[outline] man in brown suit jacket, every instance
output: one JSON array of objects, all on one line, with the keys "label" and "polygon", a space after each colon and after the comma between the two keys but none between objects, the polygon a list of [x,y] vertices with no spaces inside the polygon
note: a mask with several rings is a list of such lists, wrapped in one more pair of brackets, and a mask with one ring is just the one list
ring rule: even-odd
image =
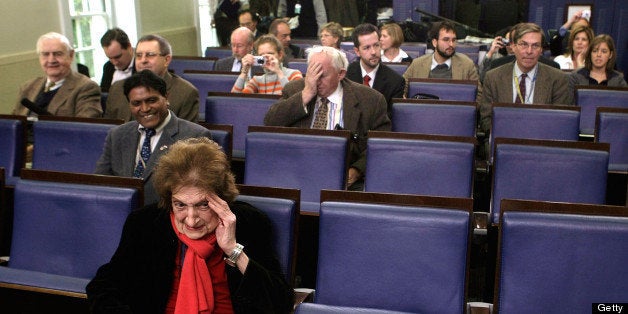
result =
[{"label": "man in brown suit jacket", "polygon": [[38,39],[37,48],[40,64],[45,76],[36,78],[27,82],[20,87],[17,100],[12,114],[21,115],[34,115],[29,109],[21,104],[22,99],[26,98],[38,107],[47,111],[54,115],[76,117],[101,117],[102,111],[99,86],[94,81],[70,69],[74,58],[74,49],[66,37],[58,33],[51,32],[43,35]]},{"label": "man in brown suit jacket", "polygon": [[316,113],[322,105],[324,99],[328,100],[327,123],[323,128],[328,130],[339,129],[351,130],[354,140],[351,146],[350,167],[347,177],[347,186],[352,190],[361,188],[362,176],[365,170],[366,162],[366,148],[367,132],[370,130],[391,131],[391,122],[387,114],[387,104],[383,95],[377,91],[364,85],[356,83],[345,78],[347,65],[346,57],[336,49],[332,47],[315,47],[308,55],[308,75],[302,80],[291,81],[284,87],[280,101],[271,106],[264,119],[264,125],[306,128],[315,128],[314,119]]}]

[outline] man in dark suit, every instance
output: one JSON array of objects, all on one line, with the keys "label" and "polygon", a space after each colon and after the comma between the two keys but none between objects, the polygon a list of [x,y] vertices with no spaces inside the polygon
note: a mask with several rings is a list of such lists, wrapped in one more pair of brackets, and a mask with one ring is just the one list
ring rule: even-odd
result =
[{"label": "man in dark suit", "polygon": [[178,118],[173,112],[168,109],[169,105],[166,81],[149,70],[144,70],[123,81],[123,88],[127,103],[135,120],[116,127],[109,131],[105,143],[104,151],[97,163],[95,173],[99,174],[129,177],[138,177],[144,179],[144,187],[145,203],[149,204],[158,201],[159,197],[153,186],[152,177],[153,170],[159,158],[167,152],[168,148],[178,140],[193,137],[211,137],[210,132],[205,128],[197,124]]},{"label": "man in dark suit", "polygon": [[[168,100],[170,104],[169,109],[173,111],[179,118],[194,122],[198,121],[199,105],[199,96],[198,89],[189,82],[178,76],[168,71],[168,66],[172,59],[172,49],[168,41],[163,37],[156,35],[146,35],[139,39],[135,51],[135,66],[138,71],[149,70],[161,77],[167,83]],[[123,119],[125,122],[133,119],[132,112],[129,110],[128,101],[123,92],[124,81],[118,81],[111,86],[107,100],[104,118]]]},{"label": "man in dark suit", "polygon": [[242,64],[241,59],[246,55],[252,53],[255,39],[250,29],[246,27],[239,27],[232,32],[230,42],[232,56],[217,60],[214,66],[214,71],[240,72]]},{"label": "man in dark suit", "polygon": [[559,105],[570,105],[570,98],[568,91],[568,77],[562,71],[538,62],[539,57],[542,53],[543,31],[539,26],[533,23],[523,23],[517,27],[513,37],[514,43],[513,48],[516,60],[512,64],[507,64],[491,70],[486,73],[480,110],[481,114],[481,128],[488,132],[491,126],[492,112],[492,103],[552,104]]},{"label": "man in dark suit", "polygon": [[364,84],[369,86],[383,94],[388,105],[388,115],[391,116],[392,98],[402,98],[403,94],[405,81],[402,76],[387,66],[381,63],[381,53],[379,37],[379,29],[375,26],[371,24],[360,24],[354,28],[353,33],[354,50],[359,59],[351,63],[348,67],[347,74],[347,78],[355,82]]},{"label": "man in dark suit", "polygon": [[274,20],[271,24],[269,28],[269,33],[275,36],[282,44],[284,48],[284,66],[287,67],[288,63],[291,59],[301,59],[305,57],[305,51],[298,46],[291,44],[291,30],[289,25],[284,19],[279,18]]},{"label": "man in dark suit", "polygon": [[260,31],[258,31],[257,26],[260,21],[260,18],[258,14],[251,11],[247,9],[248,10],[243,10],[239,12],[238,20],[240,27],[246,27],[251,30],[255,39],[259,38],[260,36],[265,35]]},{"label": "man in dark suit", "polygon": [[110,87],[114,82],[128,78],[135,72],[134,59],[134,50],[129,39],[127,34],[120,28],[114,28],[107,31],[101,38],[101,45],[109,61],[104,64],[103,69],[103,74],[100,85],[102,92],[108,92]]},{"label": "man in dark suit", "polygon": [[351,81],[345,78],[347,63],[346,57],[338,50],[332,47],[314,47],[309,54],[307,75],[304,79],[289,82],[284,88],[282,96],[278,103],[271,106],[264,119],[264,125],[306,128],[337,129],[343,129],[350,130],[353,134],[353,140],[350,150],[350,167],[347,177],[347,185],[349,189],[356,190],[361,189],[363,184],[362,175],[365,171],[366,161],[366,139],[368,130],[391,131],[391,122],[387,114],[387,109],[386,101],[382,94],[373,89]]}]

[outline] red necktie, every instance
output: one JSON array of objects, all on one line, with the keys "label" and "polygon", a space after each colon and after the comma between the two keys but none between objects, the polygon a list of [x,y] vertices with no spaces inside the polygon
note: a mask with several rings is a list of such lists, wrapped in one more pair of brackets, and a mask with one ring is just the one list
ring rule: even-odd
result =
[{"label": "red necktie", "polygon": [[526,93],[526,80],[527,74],[525,73],[523,73],[520,78],[519,85],[519,87],[520,95],[517,95],[515,102],[516,103],[525,103]]},{"label": "red necktie", "polygon": [[363,84],[370,87],[370,83],[369,85],[371,78],[369,75],[365,75],[363,79]]}]

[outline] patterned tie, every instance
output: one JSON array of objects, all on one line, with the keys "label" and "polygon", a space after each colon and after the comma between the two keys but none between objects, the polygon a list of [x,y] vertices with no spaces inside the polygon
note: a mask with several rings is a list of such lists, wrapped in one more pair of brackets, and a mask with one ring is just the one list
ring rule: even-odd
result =
[{"label": "patterned tie", "polygon": [[526,80],[527,74],[525,73],[523,73],[520,78],[519,87],[520,95],[517,95],[515,102],[516,103],[525,103],[526,91]]},{"label": "patterned tie", "polygon": [[365,75],[363,79],[363,84],[370,87],[370,83],[369,85],[371,78],[369,75]]},{"label": "patterned tie", "polygon": [[145,164],[147,164],[151,154],[151,150],[150,146],[151,138],[156,133],[155,129],[145,129],[145,137],[140,153],[140,159],[137,164],[136,168],[135,168],[133,176],[137,178],[141,178],[143,174],[145,168]]},{"label": "patterned tie", "polygon": [[44,91],[45,93],[49,92],[52,88],[53,87],[55,86],[55,82],[51,82],[53,81],[50,82],[45,86]]},{"label": "patterned tie", "polygon": [[314,121],[312,128],[315,129],[327,129],[328,111],[328,104],[329,100],[326,98],[321,98],[321,102],[315,116]]}]

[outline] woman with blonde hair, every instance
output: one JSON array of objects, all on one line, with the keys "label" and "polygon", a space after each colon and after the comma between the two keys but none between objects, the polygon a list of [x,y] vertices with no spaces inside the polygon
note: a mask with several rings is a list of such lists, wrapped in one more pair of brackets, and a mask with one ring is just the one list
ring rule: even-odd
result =
[{"label": "woman with blonde hair", "polygon": [[412,58],[404,51],[399,47],[404,41],[404,36],[401,28],[398,24],[394,23],[388,23],[381,26],[381,33],[380,37],[381,49],[381,62],[411,62]]},{"label": "woman with blonde hair", "polygon": [[558,63],[561,69],[568,69],[570,70],[583,68],[584,64],[585,55],[594,36],[592,29],[586,26],[578,26],[570,32],[569,39],[569,44],[566,53],[558,56],[554,58],[554,61]]},{"label": "woman with blonde hair", "polygon": [[[303,77],[299,70],[287,68],[283,66],[284,51],[281,43],[274,35],[263,35],[256,40],[254,44],[254,49],[257,55],[247,54],[242,59],[242,63],[241,72],[233,86],[231,92],[234,93],[245,93],[252,94],[256,93],[263,94],[282,94],[283,87],[290,81],[300,79]],[[263,68],[264,74],[254,76],[248,80],[249,70],[254,65],[258,65]]]}]

